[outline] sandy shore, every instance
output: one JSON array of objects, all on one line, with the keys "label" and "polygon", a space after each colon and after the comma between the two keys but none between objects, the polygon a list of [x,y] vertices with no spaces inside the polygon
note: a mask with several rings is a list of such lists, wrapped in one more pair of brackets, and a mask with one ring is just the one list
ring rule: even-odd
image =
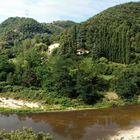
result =
[{"label": "sandy shore", "polygon": [[25,107],[32,108],[42,108],[41,104],[36,102],[30,102],[21,100],[17,100],[10,98],[1,98],[0,96],[0,107],[3,108],[8,108],[17,109]]},{"label": "sandy shore", "polygon": [[123,140],[140,140],[140,127],[135,127],[135,128],[128,130],[123,130],[119,131],[117,135],[110,138],[112,139],[110,140],[119,139],[123,138]]}]

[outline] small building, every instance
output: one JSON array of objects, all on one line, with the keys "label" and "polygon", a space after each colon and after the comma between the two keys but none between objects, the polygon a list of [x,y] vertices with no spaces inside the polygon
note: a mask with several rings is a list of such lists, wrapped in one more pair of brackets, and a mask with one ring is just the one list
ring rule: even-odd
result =
[{"label": "small building", "polygon": [[83,48],[79,48],[81,49],[77,49],[77,55],[82,55],[91,53],[90,52],[90,51]]}]

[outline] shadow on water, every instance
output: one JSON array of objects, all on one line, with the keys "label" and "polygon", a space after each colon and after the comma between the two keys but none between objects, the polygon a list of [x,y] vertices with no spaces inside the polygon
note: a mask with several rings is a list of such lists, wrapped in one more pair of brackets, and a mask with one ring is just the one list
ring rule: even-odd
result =
[{"label": "shadow on water", "polygon": [[36,132],[41,131],[47,132],[51,133],[56,140],[87,140],[92,140],[109,136],[114,135],[120,130],[125,130],[134,128],[136,126],[140,126],[140,105],[135,105],[137,106],[130,106],[115,108],[108,109],[88,110],[79,111],[61,112],[40,113],[38,114],[1,114],[0,117],[0,128],[8,131],[22,128],[23,127],[32,127]]}]

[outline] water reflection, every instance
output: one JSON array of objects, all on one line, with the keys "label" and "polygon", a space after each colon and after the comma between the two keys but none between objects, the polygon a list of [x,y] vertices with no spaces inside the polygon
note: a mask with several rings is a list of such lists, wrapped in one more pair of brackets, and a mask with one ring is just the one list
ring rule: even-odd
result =
[{"label": "water reflection", "polygon": [[61,140],[65,139],[70,140],[92,140],[112,135],[115,135],[118,130],[129,129],[133,128],[135,125],[140,126],[140,105],[135,106],[123,107],[111,109],[90,110],[82,111],[60,112],[49,113],[31,114],[1,114],[0,117],[0,128],[6,129],[7,131],[19,128],[26,127],[32,127],[36,132],[39,131],[50,132],[54,137],[54,139]]}]

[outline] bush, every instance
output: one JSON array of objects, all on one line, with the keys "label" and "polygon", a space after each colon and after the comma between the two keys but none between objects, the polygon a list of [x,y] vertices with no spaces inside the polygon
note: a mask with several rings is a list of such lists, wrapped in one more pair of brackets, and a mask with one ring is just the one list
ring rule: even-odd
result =
[{"label": "bush", "polygon": [[136,98],[140,93],[140,79],[139,70],[137,70],[134,66],[132,67],[131,67],[127,69],[124,71],[120,72],[120,75],[114,80],[114,84],[113,85],[116,91],[121,98],[130,100],[131,99],[135,97]]},{"label": "bush", "polygon": [[99,92],[95,91],[92,91],[92,93],[86,93],[82,95],[82,101],[83,99],[84,103],[89,104],[94,104],[98,102],[100,99],[101,101],[102,96]]},{"label": "bush", "polygon": [[0,139],[3,140],[52,140],[52,138],[50,134],[46,134],[42,132],[35,134],[31,128],[24,128],[21,130],[12,131],[9,133],[2,130],[0,132]]}]

